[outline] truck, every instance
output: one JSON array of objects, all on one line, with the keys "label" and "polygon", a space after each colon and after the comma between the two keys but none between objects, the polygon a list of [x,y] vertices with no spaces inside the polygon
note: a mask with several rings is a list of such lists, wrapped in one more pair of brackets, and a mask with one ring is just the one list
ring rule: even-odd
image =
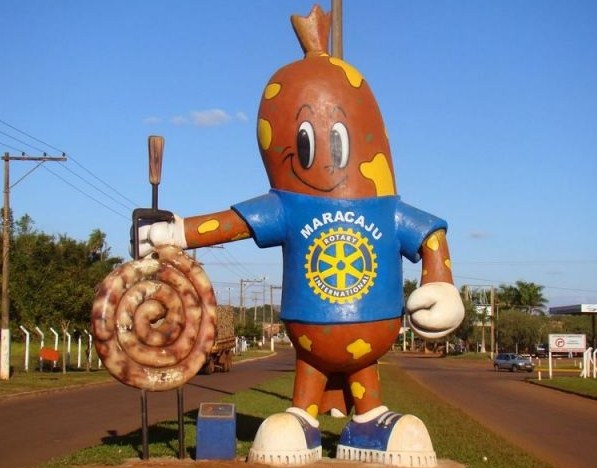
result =
[{"label": "truck", "polygon": [[225,306],[217,305],[216,310],[216,334],[213,347],[212,347],[200,372],[206,374],[211,374],[214,372],[229,372],[232,366],[233,352],[236,344],[236,340],[234,328],[234,314],[231,306]]},{"label": "truck", "polygon": [[548,344],[544,343],[538,343],[540,344],[535,344],[532,351],[531,356],[541,358],[547,357],[548,355]]}]

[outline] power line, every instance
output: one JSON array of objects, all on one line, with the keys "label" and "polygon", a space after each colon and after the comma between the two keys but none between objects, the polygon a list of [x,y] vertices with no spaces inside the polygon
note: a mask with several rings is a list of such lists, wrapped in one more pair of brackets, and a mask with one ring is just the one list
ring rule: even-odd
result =
[{"label": "power line", "polygon": [[129,215],[125,215],[117,211],[96,198],[83,191],[83,190],[77,187],[61,176],[47,167],[43,166],[43,168],[55,176],[74,189],[88,198],[99,204],[103,206],[117,215],[125,219],[130,220],[131,218],[130,213]]},{"label": "power line", "polygon": [[1,142],[0,140],[0,145],[10,149],[14,151],[15,151],[19,152],[24,153],[22,150],[4,142]]},{"label": "power line", "polygon": [[44,150],[40,148],[34,146],[26,142],[7,133],[2,131],[0,131],[0,134],[2,134],[18,142],[31,148],[35,149],[35,150],[45,154]]},{"label": "power line", "polygon": [[125,200],[129,202],[133,207],[139,205],[126,196],[109,184],[98,177],[80,163],[71,155],[70,159],[90,175],[97,180],[117,194]]},{"label": "power line", "polygon": [[61,166],[62,168],[89,185],[96,190],[112,200],[116,203],[120,205],[125,208],[130,209],[136,207],[132,201],[130,205],[126,205],[115,198],[100,188],[86,180],[80,175],[76,173],[63,164]]},{"label": "power line", "polygon": [[[82,175],[74,171],[64,164],[61,167],[87,185],[113,202],[128,210],[133,208],[139,205],[88,169],[73,156],[69,154],[69,160],[71,161],[86,173],[113,193],[118,197],[113,196]],[[52,170],[47,170],[53,175],[78,192],[84,195],[88,198],[122,217],[123,215],[107,204],[90,195],[73,183],[62,177]],[[20,129],[4,120],[0,119],[0,123],[21,135],[26,137],[40,144],[65,154],[61,149],[31,134]],[[0,133],[28,147],[33,148],[37,151],[46,153],[42,149],[22,139],[8,133],[0,130]],[[26,155],[26,152],[14,146],[4,143],[0,143],[5,146]],[[29,171],[27,175],[33,171]],[[124,204],[120,199],[124,200]],[[23,176],[19,181],[24,178]]]},{"label": "power line", "polygon": [[[0,123],[1,123],[23,135],[24,135],[33,140],[60,153],[65,154],[65,151],[62,150],[31,135],[6,122],[1,119],[0,118]],[[29,146],[31,146],[30,144],[24,143],[25,144]],[[17,138],[11,137],[12,138],[16,139]],[[43,150],[39,150],[42,151],[43,153]]]}]

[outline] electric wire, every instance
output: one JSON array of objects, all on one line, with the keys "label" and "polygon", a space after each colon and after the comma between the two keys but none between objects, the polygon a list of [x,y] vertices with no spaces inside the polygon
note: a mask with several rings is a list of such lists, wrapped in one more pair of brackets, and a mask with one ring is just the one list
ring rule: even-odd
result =
[{"label": "electric wire", "polygon": [[[23,131],[1,119],[0,118],[0,123],[25,136],[35,141],[60,153],[65,154],[65,151],[62,150],[24,131]],[[32,146],[27,143],[23,143],[29,146]],[[44,150],[36,149],[39,151],[43,151]]]},{"label": "electric wire", "polygon": [[[88,169],[73,156],[69,154],[67,158],[90,176],[112,191],[129,204],[123,203],[82,176],[69,168],[64,163],[60,164],[62,168],[115,203],[126,209],[134,208],[139,205]],[[239,261],[228,248],[221,249],[208,249],[209,254],[216,260],[220,260],[216,264],[223,267],[239,278],[256,278],[260,276],[253,273],[246,267],[247,263]],[[130,214],[124,214],[111,206],[85,192],[85,191],[40,162],[14,183],[11,187],[17,184],[34,171],[41,167],[78,192],[122,218],[129,220]],[[493,261],[457,262],[462,265],[509,265],[513,266],[522,265],[569,264],[593,264],[597,262],[594,258],[585,260],[563,260],[539,261],[535,260],[513,261]],[[64,155],[65,151],[18,128],[0,118],[0,123],[14,131],[46,147],[54,150]],[[45,155],[46,151],[39,147],[14,136],[0,129],[0,134]],[[495,285],[506,284],[510,282],[455,275],[455,278],[468,281],[480,281]],[[593,293],[597,291],[588,289],[559,287],[561,286],[541,285],[546,289],[576,292]],[[12,145],[0,141],[1,145],[25,155],[28,153]]]},{"label": "electric wire", "polygon": [[61,180],[72,188],[85,196],[90,199],[103,206],[117,215],[123,218],[129,220],[131,215],[125,215],[117,211],[111,207],[99,200],[91,196],[85,192],[81,189],[77,187],[69,181],[64,178],[46,166],[41,166],[46,170]]},{"label": "electric wire", "polygon": [[114,197],[109,194],[105,191],[90,182],[86,180],[80,175],[76,173],[66,166],[66,164],[62,163],[61,166],[67,171],[73,175],[89,185],[96,190],[124,208],[128,209],[135,208],[135,204],[129,205],[125,204],[121,202]]},{"label": "electric wire", "polygon": [[4,142],[0,141],[0,146],[3,146],[9,148],[13,150],[24,154],[24,152],[20,149],[13,146]]},{"label": "electric wire", "polygon": [[[62,169],[66,171],[96,191],[109,199],[114,203],[128,210],[134,209],[138,205],[111,185],[103,180],[83,165],[73,155],[68,155],[68,160],[71,161],[93,178],[112,191],[127,203],[124,203],[85,177],[69,168],[65,163],[61,164]],[[106,208],[119,216],[124,216],[122,213],[95,197],[91,195],[72,182],[61,176],[56,172],[45,167],[50,173],[75,190],[96,203]],[[57,147],[28,133],[1,119],[0,123],[14,131],[34,141],[65,155],[64,151]],[[0,133],[16,141],[45,155],[46,153],[43,149],[6,132],[0,130]],[[0,143],[7,147],[26,155],[27,152],[20,149],[12,145]],[[19,179],[13,186],[39,167],[39,163],[37,166]]]},{"label": "electric wire", "polygon": [[5,132],[0,130],[0,134],[4,135],[16,141],[33,149],[41,153],[45,153],[46,152],[42,149],[28,143]]}]

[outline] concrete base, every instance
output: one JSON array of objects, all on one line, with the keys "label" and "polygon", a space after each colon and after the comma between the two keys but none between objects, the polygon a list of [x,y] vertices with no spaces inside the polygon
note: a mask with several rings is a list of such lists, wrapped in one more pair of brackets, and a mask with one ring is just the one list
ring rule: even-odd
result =
[{"label": "concrete base", "polygon": [[[267,465],[247,463],[244,458],[238,458],[234,460],[195,460],[188,458],[181,460],[174,458],[151,458],[148,460],[132,459],[119,466],[126,467],[153,468],[196,466],[215,468],[262,468]],[[370,463],[352,462],[334,459],[324,457],[315,463],[307,466],[314,467],[326,466],[336,468],[351,468],[355,467],[370,468],[375,468],[388,467],[384,465]],[[437,467],[442,468],[466,468],[466,465],[451,460],[441,459],[437,463]],[[90,465],[86,465],[86,468],[100,468]],[[101,468],[106,468],[102,464]]]}]

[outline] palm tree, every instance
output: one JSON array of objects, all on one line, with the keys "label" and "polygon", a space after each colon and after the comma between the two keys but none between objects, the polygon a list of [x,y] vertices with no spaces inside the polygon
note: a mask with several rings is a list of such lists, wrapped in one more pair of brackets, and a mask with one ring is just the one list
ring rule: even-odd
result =
[{"label": "palm tree", "polygon": [[106,247],[106,234],[99,229],[96,228],[90,233],[87,244],[89,251],[89,258],[93,261],[103,260],[109,252],[109,248]]},{"label": "palm tree", "polygon": [[510,309],[514,307],[519,305],[520,301],[520,294],[518,289],[514,286],[505,284],[501,284],[497,290],[496,294],[497,298],[497,302],[506,309]]},{"label": "palm tree", "polygon": [[514,285],[507,285],[503,284],[499,286],[497,293],[498,304],[506,309],[520,309],[525,311],[530,314],[535,309],[544,307],[547,301],[542,292],[544,287],[531,282],[526,282],[522,280],[518,280]]},{"label": "palm tree", "polygon": [[519,292],[520,303],[518,305],[524,308],[530,315],[534,309],[543,308],[547,301],[542,292],[544,287],[531,282],[527,282],[520,280],[516,282],[516,287]]}]

